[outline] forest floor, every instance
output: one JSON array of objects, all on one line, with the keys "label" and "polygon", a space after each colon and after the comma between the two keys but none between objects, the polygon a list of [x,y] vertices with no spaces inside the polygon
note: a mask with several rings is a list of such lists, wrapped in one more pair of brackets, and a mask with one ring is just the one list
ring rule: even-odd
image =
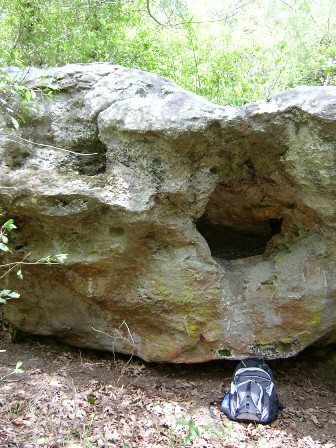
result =
[{"label": "forest floor", "polygon": [[[336,352],[335,348],[307,350],[296,358],[269,363],[274,371],[280,400],[284,407],[276,421],[270,425],[237,424],[216,412],[218,419],[211,418],[208,408],[210,402],[219,398],[228,387],[236,362],[215,362],[198,365],[179,365],[145,364],[142,360],[64,346],[50,338],[28,337],[20,343],[12,343],[7,331],[0,331],[0,349],[5,351],[0,353],[0,447],[5,448],[65,447],[72,448],[110,447],[115,448],[176,448],[185,447],[208,448],[247,448],[254,447],[271,448],[336,447],[336,383],[335,378]],[[23,373],[13,373],[18,360],[22,362]]]}]

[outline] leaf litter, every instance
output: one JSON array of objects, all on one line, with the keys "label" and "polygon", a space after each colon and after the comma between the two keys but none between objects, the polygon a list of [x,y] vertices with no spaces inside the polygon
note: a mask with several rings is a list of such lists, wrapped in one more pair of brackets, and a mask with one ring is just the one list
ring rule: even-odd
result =
[{"label": "leaf litter", "polygon": [[[49,338],[32,337],[19,344],[11,343],[7,334],[3,330],[1,344],[0,365],[0,446],[6,448],[165,448],[193,447],[198,448],[335,448],[336,420],[336,400],[335,379],[336,349],[307,351],[297,358],[273,362],[271,366],[275,372],[279,395],[284,408],[279,417],[272,425],[264,426],[231,422],[216,411],[217,419],[211,418],[208,409],[209,402],[220,398],[228,386],[235,363],[223,362],[189,366],[181,365],[146,364],[138,359],[66,347]],[[25,372],[13,373],[19,362],[19,368]]]}]

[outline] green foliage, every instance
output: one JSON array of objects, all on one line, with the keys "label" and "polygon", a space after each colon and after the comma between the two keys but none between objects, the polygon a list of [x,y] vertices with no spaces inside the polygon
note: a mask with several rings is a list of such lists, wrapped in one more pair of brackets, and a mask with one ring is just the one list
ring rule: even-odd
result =
[{"label": "green foliage", "polygon": [[96,398],[92,395],[88,395],[87,397],[87,401],[90,405],[94,405],[96,401]]},{"label": "green foliage", "polygon": [[[107,61],[117,64],[152,71],[171,78],[182,86],[220,103],[237,105],[267,97],[287,88],[302,84],[336,84],[336,5],[334,0],[301,0],[285,2],[278,0],[256,0],[252,2],[243,2],[236,0],[221,2],[210,0],[201,6],[198,0],[152,0],[148,3],[144,0],[0,0],[0,65],[36,65],[60,65],[73,62]],[[31,92],[17,91],[21,98],[29,102]],[[18,124],[12,120],[12,127]]]},{"label": "green foliage", "polygon": [[[0,264],[0,280],[7,278],[14,269],[18,278],[23,280],[23,266],[46,264],[50,265],[59,264],[63,264],[67,258],[67,254],[57,254],[55,255],[49,255],[33,261],[27,261],[27,257],[25,257],[21,260]],[[17,229],[17,227],[14,223],[14,219],[10,218],[0,227],[0,256],[2,252],[6,254],[12,252],[9,245],[9,238],[11,232]],[[16,299],[20,298],[20,294],[7,288],[0,289],[0,304],[6,304],[8,300]],[[1,274],[1,270],[5,271]]]},{"label": "green foliage", "polygon": [[7,252],[11,251],[10,250],[8,246],[8,240],[9,242],[8,236],[10,232],[16,228],[15,224],[13,219],[9,219],[1,226],[0,231],[0,251]]},{"label": "green foliage", "polygon": [[[25,85],[22,79],[18,80],[14,77],[10,76],[5,70],[0,70],[0,113],[9,123],[14,132],[20,128],[20,125],[26,123],[26,120],[34,109],[34,103],[36,99],[36,92]],[[46,264],[50,265],[55,264],[63,264],[67,257],[67,254],[48,255],[33,261],[28,261],[29,254],[21,260],[0,263],[0,280],[8,279],[10,273],[15,270],[18,278],[23,280],[23,266],[32,265]],[[8,253],[12,254],[9,244],[9,239],[11,232],[17,229],[13,218],[10,218],[1,225],[0,230],[0,256]],[[20,294],[7,288],[2,288],[0,291],[0,305],[5,304],[10,300],[19,298]],[[24,6],[31,5],[30,1],[23,0]],[[51,92],[41,92],[49,97]],[[4,134],[3,129],[0,134]]]},{"label": "green foliage", "polygon": [[10,299],[15,299],[20,297],[20,294],[17,293],[8,289],[4,289],[0,290],[0,304],[4,304]]},{"label": "green foliage", "polygon": [[16,374],[24,373],[23,367],[22,369],[23,364],[20,360],[19,362],[17,362],[16,366],[13,372]]},{"label": "green foliage", "polygon": [[[16,365],[12,372],[2,377],[0,377],[0,383],[13,374],[20,374],[24,373],[23,364],[23,362],[22,361],[18,361],[16,364]],[[6,352],[6,350],[0,350],[0,353]]]},{"label": "green foliage", "polygon": [[27,88],[22,80],[18,80],[12,77],[4,70],[0,70],[0,112],[8,122],[10,128],[18,130],[21,124],[25,124],[29,115],[33,110],[33,104],[36,98],[36,92],[32,89]]},{"label": "green foliage", "polygon": [[188,433],[184,436],[183,441],[185,444],[189,444],[193,438],[194,438],[200,435],[198,428],[197,428],[195,420],[192,417],[188,420],[182,419],[178,419],[176,423],[177,425],[185,427]]}]

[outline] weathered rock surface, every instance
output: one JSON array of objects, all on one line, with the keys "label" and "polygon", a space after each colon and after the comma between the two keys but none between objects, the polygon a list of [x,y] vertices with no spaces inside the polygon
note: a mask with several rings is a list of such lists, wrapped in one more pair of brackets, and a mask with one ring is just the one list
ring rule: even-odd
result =
[{"label": "weathered rock surface", "polygon": [[[21,293],[21,299],[6,306],[6,316],[17,328],[32,333],[54,335],[68,344],[134,354],[150,361],[193,362],[215,359],[262,355],[270,358],[291,356],[316,341],[331,341],[335,332],[336,310],[336,244],[335,240],[336,206],[335,144],[336,140],[336,87],[302,87],[290,90],[267,101],[236,108],[215,105],[153,74],[105,64],[67,66],[45,70],[31,69],[24,74],[24,83],[35,88],[46,86],[54,91],[51,100],[41,95],[30,121],[17,131],[6,131],[4,118],[0,144],[0,207],[7,217],[14,217],[19,228],[14,238],[12,260],[30,254],[30,260],[57,253],[69,253],[65,266],[26,266],[24,280],[19,282],[14,272],[9,279],[10,286]],[[22,76],[22,72],[11,70],[11,76]]]}]

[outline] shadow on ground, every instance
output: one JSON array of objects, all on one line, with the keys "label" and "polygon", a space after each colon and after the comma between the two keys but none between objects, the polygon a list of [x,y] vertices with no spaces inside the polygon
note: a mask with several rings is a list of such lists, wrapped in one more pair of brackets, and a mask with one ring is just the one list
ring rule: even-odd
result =
[{"label": "shadow on ground", "polygon": [[[328,448],[335,447],[336,421],[336,394],[335,379],[336,353],[335,346],[308,349],[295,358],[270,362],[274,371],[280,399],[284,407],[277,421],[267,426],[234,423],[217,413],[217,419],[211,418],[208,409],[209,402],[220,398],[229,385],[236,362],[215,362],[193,365],[146,364],[138,359],[87,350],[82,350],[61,345],[51,338],[41,337],[28,337],[19,343],[13,344],[7,333],[3,331],[0,349],[7,351],[0,353],[0,436],[1,446],[10,448],[61,447],[84,448],[95,447],[142,448],[181,447],[232,448],[259,447],[268,448],[323,447]],[[190,418],[194,420],[198,434],[189,441],[187,436],[191,434]],[[12,373],[18,361],[23,363],[24,373]],[[181,418],[185,420],[184,424],[178,425]]]}]

